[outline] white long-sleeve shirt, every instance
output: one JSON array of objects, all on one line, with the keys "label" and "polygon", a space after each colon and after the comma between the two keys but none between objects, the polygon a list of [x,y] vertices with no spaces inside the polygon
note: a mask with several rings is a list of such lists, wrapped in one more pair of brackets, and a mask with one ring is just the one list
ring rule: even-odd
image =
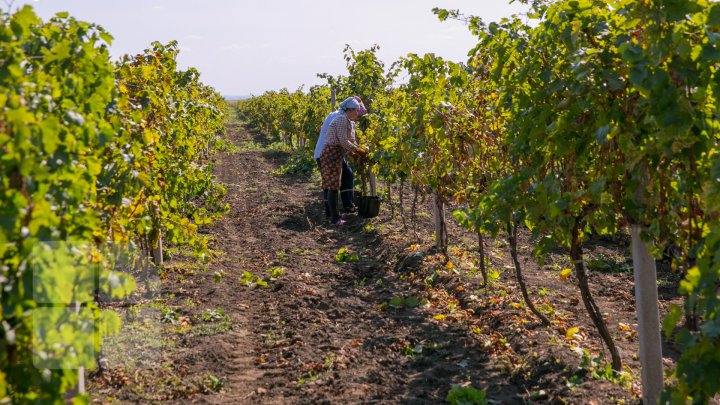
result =
[{"label": "white long-sleeve shirt", "polygon": [[314,154],[314,159],[319,159],[324,147],[328,128],[333,120],[337,117],[344,113],[340,110],[336,110],[328,115],[322,124],[318,140],[315,147]]}]

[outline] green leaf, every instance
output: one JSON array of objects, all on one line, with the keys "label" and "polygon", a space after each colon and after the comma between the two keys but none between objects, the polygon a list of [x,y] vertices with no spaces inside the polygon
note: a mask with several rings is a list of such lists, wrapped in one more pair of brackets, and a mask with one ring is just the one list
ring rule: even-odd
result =
[{"label": "green leaf", "polygon": [[439,17],[437,18],[441,21],[446,21],[449,15],[450,14],[448,10],[442,9],[436,7],[431,10]]},{"label": "green leaf", "polygon": [[610,126],[608,125],[604,125],[600,127],[595,131],[595,137],[598,143],[603,143],[607,138],[607,136],[610,130]]},{"label": "green leaf", "polygon": [[45,151],[50,155],[54,154],[58,147],[61,141],[59,137],[60,122],[54,117],[50,117],[39,124],[42,134],[43,146]]},{"label": "green leaf", "polygon": [[16,35],[21,36],[27,31],[29,30],[31,25],[38,24],[42,21],[38,17],[34,12],[33,9],[30,5],[25,5],[16,13],[12,16],[11,21],[11,26],[13,31]]},{"label": "green leaf", "polygon": [[683,312],[679,305],[673,304],[668,308],[668,312],[663,321],[662,325],[662,329],[666,336],[671,336],[678,322],[682,316]]},{"label": "green leaf", "polygon": [[101,36],[99,37],[109,45],[112,45],[113,39],[114,41],[114,37],[108,33],[104,31],[101,31],[99,35]]},{"label": "green leaf", "polygon": [[717,2],[713,2],[708,11],[707,24],[717,29],[720,29],[720,6]]},{"label": "green leaf", "polygon": [[685,279],[680,282],[680,289],[681,293],[686,294],[691,294],[695,289],[699,287],[702,276],[698,267],[693,267],[687,271]]}]

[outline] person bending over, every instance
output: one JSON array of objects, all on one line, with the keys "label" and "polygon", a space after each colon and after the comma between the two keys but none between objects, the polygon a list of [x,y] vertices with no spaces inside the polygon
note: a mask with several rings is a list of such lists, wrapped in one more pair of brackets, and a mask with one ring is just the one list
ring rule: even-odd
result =
[{"label": "person bending over", "polygon": [[368,153],[356,144],[354,124],[361,114],[361,104],[354,98],[347,98],[341,105],[339,110],[341,113],[334,117],[328,126],[326,136],[319,160],[323,189],[328,189],[327,198],[329,215],[331,223],[337,225],[341,225],[345,222],[341,219],[338,207],[338,196],[341,184],[343,165],[349,153],[356,153],[363,157]]},{"label": "person bending over", "polygon": [[[340,184],[340,196],[343,206],[345,212],[350,213],[357,212],[357,208],[354,203],[354,174],[352,169],[349,165],[347,159],[343,159],[342,164],[342,170]],[[314,151],[313,157],[321,170],[320,155],[325,145],[325,141],[328,128],[331,122],[336,118],[344,113],[343,108],[353,99],[357,101],[360,105],[359,110],[359,116],[363,115],[367,112],[361,99],[357,96],[353,96],[343,101],[340,105],[338,109],[328,114],[323,123],[321,129]],[[323,204],[326,216],[329,220],[331,216],[328,200],[328,189],[323,188]]]}]

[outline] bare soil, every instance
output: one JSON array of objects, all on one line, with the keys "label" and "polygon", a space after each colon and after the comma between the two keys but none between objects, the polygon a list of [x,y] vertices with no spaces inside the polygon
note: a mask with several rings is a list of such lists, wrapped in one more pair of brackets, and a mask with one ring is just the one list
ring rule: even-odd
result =
[{"label": "bare soil", "polygon": [[[603,354],[602,344],[585,312],[572,276],[563,280],[560,271],[570,265],[566,254],[557,251],[541,266],[533,256],[529,233],[521,232],[520,255],[532,299],[553,322],[553,327],[543,327],[523,305],[511,266],[508,244],[501,237],[485,239],[489,268],[498,278],[484,287],[478,270],[477,239],[449,220],[450,264],[434,252],[429,201],[419,203],[414,233],[409,217],[405,228],[399,216],[398,187],[392,189],[392,204],[386,201],[379,216],[370,220],[350,215],[347,225],[335,227],[327,225],[320,201],[319,185],[313,176],[274,175],[289,155],[266,148],[268,142],[236,124],[229,124],[229,135],[239,150],[221,156],[215,173],[226,186],[230,213],[208,230],[218,254],[205,270],[191,271],[192,259],[179,255],[168,263],[162,304],[176,309],[186,326],[169,325],[165,337],[170,342],[157,371],[106,370],[93,373],[90,386],[94,402],[257,404],[443,403],[454,384],[485,390],[490,404],[557,403],[594,404],[639,403],[640,382],[632,274],[626,265],[630,254],[627,239],[594,240],[586,247],[594,295],[621,350],[627,376],[622,378],[604,378],[605,359],[580,367],[584,349],[588,360]],[[676,294],[677,277],[660,265],[661,309],[680,301]],[[215,324],[201,320],[202,313],[219,307],[229,318],[229,328],[206,329]],[[358,256],[356,261],[337,261],[336,256],[341,248]],[[675,352],[666,346],[666,367],[673,366]],[[407,189],[403,206],[408,214],[413,197]],[[271,281],[268,270],[280,268],[285,272]],[[256,286],[253,277],[264,278],[268,286]]]}]

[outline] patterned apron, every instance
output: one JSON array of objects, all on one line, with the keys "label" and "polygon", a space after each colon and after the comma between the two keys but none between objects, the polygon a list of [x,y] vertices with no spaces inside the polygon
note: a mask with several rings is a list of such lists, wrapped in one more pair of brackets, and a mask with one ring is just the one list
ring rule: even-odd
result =
[{"label": "patterned apron", "polygon": [[323,189],[336,190],[340,189],[342,166],[342,162],[344,157],[345,151],[343,147],[339,145],[325,145],[320,157],[321,167],[321,173]]}]

